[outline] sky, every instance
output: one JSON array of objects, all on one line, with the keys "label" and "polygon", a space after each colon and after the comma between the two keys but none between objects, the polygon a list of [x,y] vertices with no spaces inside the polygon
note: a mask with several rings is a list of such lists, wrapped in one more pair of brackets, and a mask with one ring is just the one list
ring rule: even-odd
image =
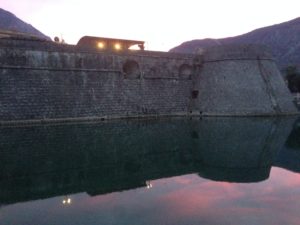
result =
[{"label": "sky", "polygon": [[[200,224],[212,225],[221,224],[246,224],[299,225],[300,189],[300,174],[273,167],[269,179],[258,183],[239,183],[215,182],[201,178],[195,174],[162,179],[151,181],[152,188],[147,189],[146,187],[101,195],[91,196],[85,193],[74,194],[18,203],[19,204],[4,205],[1,209],[1,217],[0,224],[69,224],[127,224],[179,224],[183,225]],[[68,197],[72,200],[70,205],[63,205],[62,200]]]},{"label": "sky", "polygon": [[32,25],[39,30],[53,39],[55,36],[62,37],[69,44],[76,44],[81,37],[86,35],[137,40],[142,40],[146,42],[146,49],[166,51],[186,41],[205,38],[221,38],[239,35],[261,27],[268,26],[300,17],[300,0],[194,0],[125,0],[37,0],[0,0],[0,7],[11,12],[24,21]]}]

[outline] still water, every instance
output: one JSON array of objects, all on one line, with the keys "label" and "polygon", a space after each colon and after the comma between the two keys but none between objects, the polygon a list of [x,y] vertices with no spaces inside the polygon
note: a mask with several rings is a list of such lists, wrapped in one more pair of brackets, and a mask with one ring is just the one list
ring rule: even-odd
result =
[{"label": "still water", "polygon": [[208,118],[187,120],[180,119],[106,122],[85,124],[9,127],[0,127],[0,225],[62,225],[127,224],[164,225],[175,224],[192,225],[196,224],[221,225],[247,224],[300,225],[300,121],[293,118],[276,119],[272,118]]}]

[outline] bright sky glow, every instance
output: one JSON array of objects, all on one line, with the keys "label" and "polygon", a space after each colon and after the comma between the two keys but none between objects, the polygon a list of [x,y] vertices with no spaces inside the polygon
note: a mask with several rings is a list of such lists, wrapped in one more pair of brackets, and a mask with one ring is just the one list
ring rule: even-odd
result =
[{"label": "bright sky glow", "polygon": [[0,7],[11,12],[21,19],[35,27],[53,39],[56,36],[62,36],[67,43],[74,44],[84,35],[140,40],[146,41],[146,49],[165,51],[186,41],[205,38],[219,38],[233,36],[245,33],[260,27],[267,26],[287,21],[295,18],[300,17],[300,0],[251,0],[246,1],[240,0],[186,0],[182,1],[176,0],[171,1],[161,0],[85,0],[0,0]]}]

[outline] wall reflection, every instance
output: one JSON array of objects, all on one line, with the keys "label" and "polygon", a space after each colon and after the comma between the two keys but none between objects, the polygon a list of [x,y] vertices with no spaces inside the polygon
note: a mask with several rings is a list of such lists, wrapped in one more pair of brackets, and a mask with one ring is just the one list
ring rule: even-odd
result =
[{"label": "wall reflection", "polygon": [[286,147],[282,148],[278,154],[274,164],[276,166],[284,168],[294,172],[300,173],[300,119],[299,119],[294,123],[293,128],[286,141],[285,146]]},{"label": "wall reflection", "polygon": [[[91,196],[141,187],[149,188],[153,185],[151,181],[156,179],[194,173],[212,180],[232,182],[258,182],[268,178],[272,165],[278,165],[285,168],[298,171],[298,168],[294,169],[288,160],[278,159],[278,155],[285,154],[282,150],[285,143],[290,143],[289,139],[294,138],[295,126],[293,118],[283,118],[279,119],[269,118],[208,118],[200,120],[169,120],[127,121],[103,123],[22,127],[1,127],[0,132],[0,204],[7,204],[56,196],[68,196],[73,193],[86,192]],[[67,197],[62,200],[63,205],[71,204],[72,200]]]}]

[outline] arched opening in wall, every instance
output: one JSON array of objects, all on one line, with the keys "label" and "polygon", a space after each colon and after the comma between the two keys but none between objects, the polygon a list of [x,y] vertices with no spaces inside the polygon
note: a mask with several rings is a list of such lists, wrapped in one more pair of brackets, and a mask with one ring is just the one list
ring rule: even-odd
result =
[{"label": "arched opening in wall", "polygon": [[193,67],[190,65],[186,64],[182,64],[179,68],[178,74],[179,72],[179,78],[186,79],[191,79],[191,78],[193,71]]},{"label": "arched opening in wall", "polygon": [[125,78],[131,79],[135,79],[140,78],[140,70],[139,65],[136,61],[132,60],[128,60],[123,64],[123,68],[122,69],[125,75]]}]

